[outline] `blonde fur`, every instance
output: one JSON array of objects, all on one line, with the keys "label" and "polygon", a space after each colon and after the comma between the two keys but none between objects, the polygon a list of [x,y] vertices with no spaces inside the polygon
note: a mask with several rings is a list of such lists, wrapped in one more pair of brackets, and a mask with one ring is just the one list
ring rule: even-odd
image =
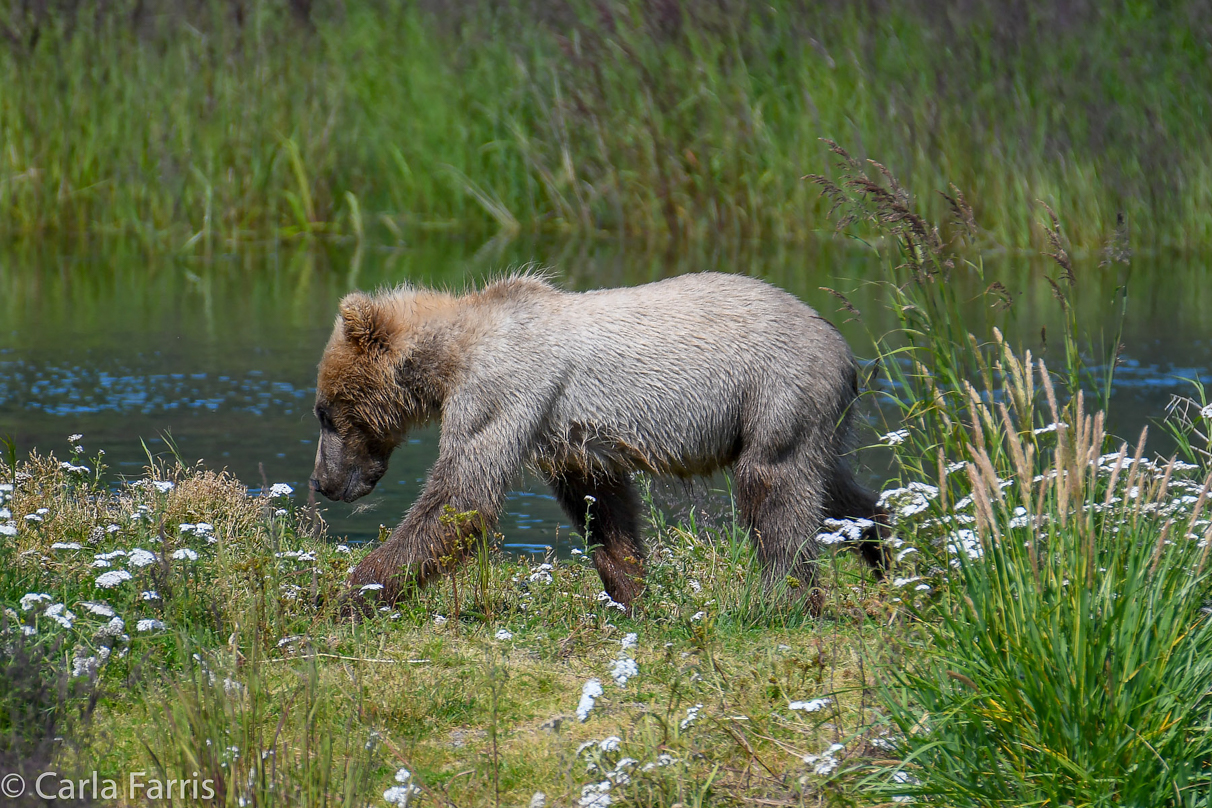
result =
[{"label": "blonde fur", "polygon": [[[351,585],[382,584],[381,597],[392,601],[411,582],[422,583],[439,570],[438,559],[457,553],[465,535],[495,524],[508,486],[525,463],[547,478],[566,511],[584,529],[588,523],[597,568],[611,597],[629,605],[642,590],[643,552],[632,471],[688,477],[733,467],[741,512],[751,526],[769,585],[793,576],[808,592],[813,586],[817,531],[824,516],[879,517],[874,495],[856,483],[846,461],[858,383],[854,358],[838,331],[798,299],[759,280],[705,272],[632,288],[576,293],[560,291],[534,272],[508,276],[462,295],[412,288],[346,297],[318,370],[317,409],[323,425],[313,486],[330,497],[351,500],[371,490],[408,428],[430,420],[441,420],[440,453],[421,496],[389,539],[352,572]],[[875,565],[883,561],[874,533],[863,554]],[[452,510],[475,518],[443,518]]]}]

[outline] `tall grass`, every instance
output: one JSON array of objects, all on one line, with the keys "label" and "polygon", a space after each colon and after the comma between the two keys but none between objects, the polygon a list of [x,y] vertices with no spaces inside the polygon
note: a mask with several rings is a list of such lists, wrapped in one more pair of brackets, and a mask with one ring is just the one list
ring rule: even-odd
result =
[{"label": "tall grass", "polygon": [[[923,620],[903,644],[904,667],[890,673],[886,691],[896,753],[903,761],[896,777],[878,783],[883,794],[937,798],[949,805],[1205,805],[1212,787],[1212,626],[1204,609],[1212,585],[1207,559],[1210,537],[1205,509],[1211,479],[1202,483],[1179,464],[1144,458],[1144,442],[1104,455],[1103,415],[1083,413],[1081,397],[1062,415],[1049,388],[1052,423],[1061,424],[1044,452],[1029,428],[1034,411],[974,402],[973,452],[965,468],[967,500],[941,509],[933,523],[944,571],[939,601],[912,609]],[[1040,383],[1051,383],[1041,362]]]},{"label": "tall grass", "polygon": [[[952,222],[938,227],[919,212],[910,193],[880,164],[865,165],[834,145],[839,179],[813,178],[840,212],[842,226],[885,236],[891,249],[883,289],[901,327],[877,339],[884,395],[895,404],[902,430],[892,435],[905,486],[883,494],[897,520],[899,576],[893,583],[906,631],[890,640],[890,661],[883,666],[880,696],[887,722],[883,737],[866,737],[872,757],[885,758],[858,790],[900,803],[916,798],[958,806],[1031,805],[1204,805],[1212,785],[1211,625],[1204,607],[1212,587],[1207,561],[1212,532],[1206,510],[1209,488],[1199,401],[1187,401],[1174,428],[1193,463],[1147,457],[1144,432],[1133,447],[1106,434],[1105,420],[1118,350],[1118,333],[1105,345],[1095,345],[1075,326],[1072,299],[1088,269],[1071,256],[1057,214],[1044,205],[1042,250],[1056,265],[1050,282],[1064,325],[1053,356],[1058,372],[1005,339],[996,325],[1017,302],[1015,291],[993,282],[973,301],[961,301],[954,290],[960,274],[983,280],[980,259],[966,260],[963,242],[979,236],[972,208],[956,188],[947,196]],[[1108,240],[1103,260],[1129,260],[1122,231]],[[984,323],[960,310],[976,302],[990,312]],[[1110,303],[1123,311],[1123,291],[1116,289]]]},{"label": "tall grass", "polygon": [[[331,232],[397,237],[420,228],[625,234],[660,240],[710,236],[799,240],[827,226],[827,207],[795,178],[825,160],[821,136],[859,145],[864,153],[878,154],[913,188],[965,187],[977,200],[987,239],[1019,247],[1028,239],[1034,199],[1046,199],[1069,226],[1074,244],[1091,249],[1122,211],[1135,232],[1189,246],[1212,236],[1208,119],[1212,98],[1201,6],[970,5],[950,13],[927,3],[847,5],[585,2],[556,0],[499,5],[468,0],[430,11],[422,4],[324,6],[292,2],[62,2],[15,5],[0,14],[0,80],[0,211],[6,231],[80,233],[120,231],[205,251],[232,240]],[[923,213],[937,217],[946,204],[928,199]]]}]

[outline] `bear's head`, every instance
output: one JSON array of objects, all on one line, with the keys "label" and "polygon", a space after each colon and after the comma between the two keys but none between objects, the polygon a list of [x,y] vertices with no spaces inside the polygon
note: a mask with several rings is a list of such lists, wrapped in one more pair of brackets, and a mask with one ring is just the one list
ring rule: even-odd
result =
[{"label": "bear's head", "polygon": [[424,418],[423,390],[409,389],[407,369],[416,353],[415,330],[409,327],[406,310],[393,295],[370,296],[356,292],[342,299],[335,327],[319,364],[315,411],[321,427],[311,487],[330,499],[349,502],[369,493],[387,470],[389,456],[412,424]]}]

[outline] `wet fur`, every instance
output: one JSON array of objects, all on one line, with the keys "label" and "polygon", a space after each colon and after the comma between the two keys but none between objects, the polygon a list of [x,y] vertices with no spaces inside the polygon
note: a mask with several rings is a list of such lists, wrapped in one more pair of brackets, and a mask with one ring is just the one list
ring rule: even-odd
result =
[{"label": "wet fur", "polygon": [[[322,431],[313,486],[332,498],[352,499],[367,492],[386,468],[386,458],[411,426],[441,420],[440,452],[420,497],[387,541],[351,573],[350,585],[383,584],[378,597],[390,601],[439,572],[441,559],[457,559],[466,536],[496,524],[508,485],[526,463],[544,474],[568,516],[590,534],[595,565],[611,598],[629,605],[642,593],[645,556],[631,471],[688,477],[733,467],[740,511],[752,530],[768,588],[793,575],[809,593],[815,581],[816,535],[824,517],[882,518],[874,494],[857,483],[846,461],[858,389],[856,361],[837,330],[795,297],[756,279],[704,272],[637,287],[566,293],[533,276],[512,276],[463,297],[408,287],[372,297],[357,292],[345,299],[319,369],[317,411],[328,425]],[[888,561],[873,529],[862,554],[879,571]]]}]

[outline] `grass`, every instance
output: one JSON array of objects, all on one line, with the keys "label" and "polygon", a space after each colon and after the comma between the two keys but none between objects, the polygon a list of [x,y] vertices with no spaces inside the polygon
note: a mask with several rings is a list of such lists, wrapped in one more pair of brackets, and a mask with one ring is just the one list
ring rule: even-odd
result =
[{"label": "grass", "polygon": [[[0,50],[0,219],[9,233],[77,235],[124,232],[157,247],[185,247],[206,254],[230,242],[321,233],[394,240],[432,229],[484,234],[527,231],[620,235],[656,243],[714,238],[802,241],[829,227],[828,208],[798,177],[827,160],[826,137],[884,159],[912,188],[945,190],[953,182],[976,198],[986,245],[1024,247],[1032,240],[1034,200],[1045,199],[1067,224],[1074,245],[1092,250],[1120,213],[1144,240],[1192,247],[1212,237],[1210,218],[1208,32],[1197,3],[1076,7],[1036,3],[1013,9],[982,2],[952,12],[923,3],[854,6],[600,3],[445,4],[439,15],[412,4],[346,8],[272,1],[100,3],[64,0],[57,15],[19,4],[0,15],[6,42]],[[923,214],[940,219],[946,201],[927,197]]]},{"label": "grass", "polygon": [[[869,758],[834,776],[855,786],[854,799],[920,800],[958,806],[1031,805],[1205,805],[1212,790],[1212,737],[1209,733],[1212,633],[1205,608],[1211,587],[1207,559],[1212,533],[1205,507],[1212,483],[1207,463],[1207,419],[1202,386],[1175,404],[1166,423],[1187,462],[1146,455],[1146,431],[1132,445],[1108,435],[1105,426],[1119,343],[1118,333],[1101,350],[1084,338],[1074,319],[1073,299],[1090,271],[1072,256],[1055,212],[1043,206],[1046,250],[1056,273],[1047,279],[1064,322],[1058,372],[1006,340],[995,324],[1016,298],[997,282],[977,298],[992,312],[985,322],[962,317],[955,284],[963,275],[983,279],[983,266],[964,245],[980,235],[968,201],[952,188],[952,224],[940,228],[919,214],[905,189],[879,164],[866,165],[835,146],[839,180],[815,178],[847,225],[882,234],[894,245],[882,283],[901,327],[876,339],[885,392],[901,417],[893,437],[905,487],[884,492],[884,501],[894,510],[904,571],[893,585],[912,595],[895,599],[914,617],[893,640],[895,663],[882,668],[879,700],[888,726],[872,738]],[[1102,252],[1103,263],[1131,261],[1122,232],[1114,232]],[[1123,289],[1116,289],[1111,303],[1126,312]]]},{"label": "grass", "polygon": [[[121,780],[131,770],[211,785],[217,804],[641,805],[881,805],[912,800],[949,805],[1206,805],[1212,788],[1210,576],[1209,411],[1203,388],[1176,404],[1167,423],[1188,462],[1148,456],[1144,433],[1131,445],[1105,432],[1119,334],[1101,350],[1087,340],[1072,312],[1090,272],[1050,207],[1039,208],[1062,333],[1053,337],[1055,370],[1002,336],[1019,291],[984,283],[984,266],[968,247],[983,238],[973,206],[954,187],[946,200],[952,222],[934,225],[890,171],[832,146],[835,170],[814,180],[847,232],[871,245],[882,267],[874,285],[898,324],[872,337],[878,356],[867,388],[891,404],[887,435],[900,479],[882,495],[895,520],[893,575],[876,585],[847,551],[821,558],[826,597],[818,618],[761,595],[754,554],[734,514],[690,514],[676,521],[649,507],[650,585],[636,616],[616,612],[583,554],[540,562],[494,558],[486,541],[471,562],[415,597],[358,624],[344,621],[335,608],[345,576],[364,550],[332,543],[314,511],[268,492],[251,498],[233,478],[202,469],[152,463],[143,479],[111,486],[102,473],[102,458],[7,455],[0,519],[0,599],[5,607],[4,679],[29,685],[9,690],[3,750],[36,750],[33,759]],[[1130,261],[1122,232],[1111,233],[1101,260]],[[822,545],[845,548],[848,525],[831,523]],[[985,291],[973,300],[956,292],[966,284]],[[44,721],[19,720],[32,703]],[[985,318],[963,317],[962,308],[985,308]]]},{"label": "grass", "polygon": [[[609,782],[616,803],[641,805],[720,804],[742,799],[818,799],[802,758],[840,740],[872,705],[860,646],[874,642],[883,606],[849,554],[831,566],[835,588],[824,624],[760,600],[760,579],[746,537],[732,522],[667,525],[653,512],[656,537],[647,605],[632,619],[599,599],[600,583],[583,554],[570,561],[475,560],[416,599],[363,624],[345,623],[333,611],[346,571],[363,552],[326,541],[309,510],[283,498],[249,497],[235,480],[201,469],[157,465],[145,478],[112,488],[98,481],[101,459],[31,457],[16,465],[16,484],[4,503],[17,534],[4,544],[0,600],[9,605],[7,632],[16,648],[58,648],[45,665],[87,692],[68,704],[96,702],[91,722],[56,759],[63,771],[92,770],[125,786],[128,771],[147,771],[146,779],[210,781],[218,804],[304,805],[375,803],[389,787],[416,787],[424,804],[527,804],[538,790],[554,804],[576,803],[585,788]],[[593,678],[603,690],[583,723],[575,715],[584,687]],[[639,671],[621,684],[613,679],[620,658],[635,662]],[[832,698],[826,709],[808,714],[791,703]],[[131,577],[102,589],[99,576],[119,570]],[[41,737],[39,727],[10,725],[9,735]],[[23,664],[6,655],[6,670]]]}]

